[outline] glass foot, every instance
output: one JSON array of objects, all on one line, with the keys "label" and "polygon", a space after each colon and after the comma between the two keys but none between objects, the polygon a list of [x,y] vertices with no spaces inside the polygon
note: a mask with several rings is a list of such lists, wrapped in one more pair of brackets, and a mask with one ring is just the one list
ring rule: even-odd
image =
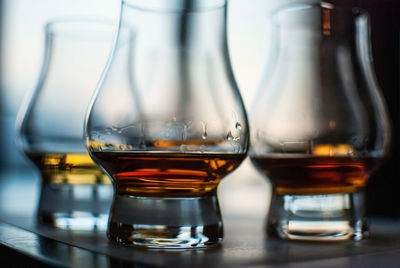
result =
[{"label": "glass foot", "polygon": [[37,219],[38,224],[44,224],[58,229],[82,231],[105,231],[107,227],[108,214],[111,203],[113,192],[112,185],[104,184],[75,184],[53,183],[43,183],[42,186],[40,199],[38,208]]},{"label": "glass foot", "polygon": [[96,215],[91,213],[85,212],[74,212],[72,213],[54,213],[44,214],[40,215],[38,219],[38,223],[43,223],[47,225],[58,229],[80,231],[106,231],[107,228],[108,214],[104,214]]},{"label": "glass foot", "polygon": [[355,193],[332,194],[322,195],[275,195],[272,200],[267,225],[267,231],[268,235],[284,239],[295,240],[324,241],[359,240],[368,237],[368,232],[364,209],[364,197],[363,192],[357,192]]},{"label": "glass foot", "polygon": [[214,193],[213,195],[189,198],[168,198],[140,197],[121,195],[116,195],[114,199],[110,216],[107,235],[110,240],[117,243],[125,245],[152,248],[176,248],[199,248],[217,245],[222,239],[223,235],[222,222],[217,197]]}]

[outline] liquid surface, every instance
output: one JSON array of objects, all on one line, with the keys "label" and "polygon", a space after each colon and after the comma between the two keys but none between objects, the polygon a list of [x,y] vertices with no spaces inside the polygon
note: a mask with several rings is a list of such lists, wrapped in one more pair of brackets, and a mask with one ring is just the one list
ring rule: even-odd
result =
[{"label": "liquid surface", "polygon": [[297,157],[290,158],[286,157],[282,158],[274,157],[252,157],[251,159],[257,168],[267,175],[274,187],[277,194],[313,194],[348,193],[355,192],[366,185],[368,179],[373,171],[375,171],[382,161],[380,158],[368,158],[354,159],[350,157],[336,157],[316,156],[314,157]]},{"label": "liquid surface", "polygon": [[109,184],[111,183],[109,178],[93,161],[88,154],[26,154],[40,170],[42,177],[44,183],[56,183],[79,184]]},{"label": "liquid surface", "polygon": [[223,177],[235,169],[242,161],[245,157],[245,154],[183,154],[147,153],[117,152],[93,152],[94,157],[113,178],[117,193],[122,194],[130,194],[136,196],[178,197],[191,196],[201,196],[215,189]]}]

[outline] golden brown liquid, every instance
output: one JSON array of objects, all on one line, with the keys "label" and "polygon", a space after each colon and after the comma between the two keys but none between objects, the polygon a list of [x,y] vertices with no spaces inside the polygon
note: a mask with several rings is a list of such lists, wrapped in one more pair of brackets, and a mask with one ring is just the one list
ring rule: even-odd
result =
[{"label": "golden brown liquid", "polygon": [[106,152],[93,152],[94,157],[112,177],[116,186],[117,193],[124,194],[131,194],[137,196],[153,196],[162,197],[177,196],[181,197],[188,196],[201,196],[215,189],[222,178],[234,169],[241,163],[245,156],[244,154],[237,155],[229,154],[185,154],[179,153],[175,154],[157,153]]},{"label": "golden brown liquid", "polygon": [[29,157],[41,171],[43,182],[48,183],[85,184],[109,184],[111,183],[109,178],[93,161],[88,154],[76,154],[70,153],[68,154],[27,154]]},{"label": "golden brown liquid", "polygon": [[251,160],[270,180],[274,186],[276,193],[280,195],[287,194],[296,194],[301,195],[314,194],[346,193],[354,192],[366,185],[368,179],[373,171],[380,165],[381,158],[368,158],[354,159],[350,157],[340,156],[341,157],[318,156],[285,158],[271,157],[252,157]]}]

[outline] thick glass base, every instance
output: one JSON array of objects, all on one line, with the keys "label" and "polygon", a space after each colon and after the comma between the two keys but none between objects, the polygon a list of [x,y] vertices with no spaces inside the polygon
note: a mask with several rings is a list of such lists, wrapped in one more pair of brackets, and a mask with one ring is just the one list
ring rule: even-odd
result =
[{"label": "thick glass base", "polygon": [[107,228],[108,213],[110,208],[113,192],[112,185],[106,184],[76,184],[54,183],[43,183],[42,187],[37,216],[38,224],[45,224],[60,229],[82,231],[105,231]]},{"label": "thick glass base", "polygon": [[197,248],[207,247],[217,245],[222,239],[223,235],[222,222],[217,197],[215,194],[199,197],[187,198],[175,198],[137,197],[117,194],[114,198],[108,226],[108,238],[112,241],[123,245],[162,249]]},{"label": "thick glass base", "polygon": [[365,238],[368,234],[364,210],[364,197],[363,192],[356,192],[354,193],[333,194],[321,195],[277,195],[273,196],[270,209],[267,226],[267,232],[269,236],[292,240],[327,241],[358,240]]}]

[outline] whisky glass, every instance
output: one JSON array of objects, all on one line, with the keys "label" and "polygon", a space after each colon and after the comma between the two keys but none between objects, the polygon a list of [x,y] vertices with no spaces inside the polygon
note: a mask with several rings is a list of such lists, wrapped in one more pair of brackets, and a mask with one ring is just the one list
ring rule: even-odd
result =
[{"label": "whisky glass", "polygon": [[217,0],[163,1],[128,0],[122,2],[120,29],[135,29],[134,47],[118,38],[107,66],[99,83],[87,116],[85,132],[86,145],[90,155],[111,177],[114,187],[114,197],[109,219],[107,235],[110,241],[124,245],[151,248],[198,248],[216,245],[223,239],[222,221],[217,198],[217,187],[223,177],[232,172],[245,158],[248,145],[248,127],[246,114],[229,62],[226,39],[226,1]]},{"label": "whisky glass", "polygon": [[271,29],[274,37],[271,42],[272,54],[268,62],[266,73],[251,111],[250,120],[251,130],[251,145],[250,156],[253,164],[269,178],[273,188],[273,193],[267,223],[267,235],[285,239],[322,241],[359,240],[368,235],[368,228],[365,216],[365,202],[363,191],[369,178],[388,155],[391,132],[386,106],[375,77],[371,53],[369,23],[368,13],[360,9],[340,7],[325,3],[313,5],[301,4],[291,5],[275,12],[271,18]]},{"label": "whisky glass", "polygon": [[74,230],[105,230],[107,225],[108,211],[111,204],[112,192],[112,186],[108,177],[93,161],[87,153],[83,139],[83,127],[86,110],[112,47],[115,26],[109,22],[97,19],[60,18],[48,22],[45,26],[45,47],[41,70],[35,86],[27,95],[20,109],[17,120],[18,144],[21,150],[40,172],[42,178],[41,193],[37,212],[38,224],[44,223],[55,228]]}]

